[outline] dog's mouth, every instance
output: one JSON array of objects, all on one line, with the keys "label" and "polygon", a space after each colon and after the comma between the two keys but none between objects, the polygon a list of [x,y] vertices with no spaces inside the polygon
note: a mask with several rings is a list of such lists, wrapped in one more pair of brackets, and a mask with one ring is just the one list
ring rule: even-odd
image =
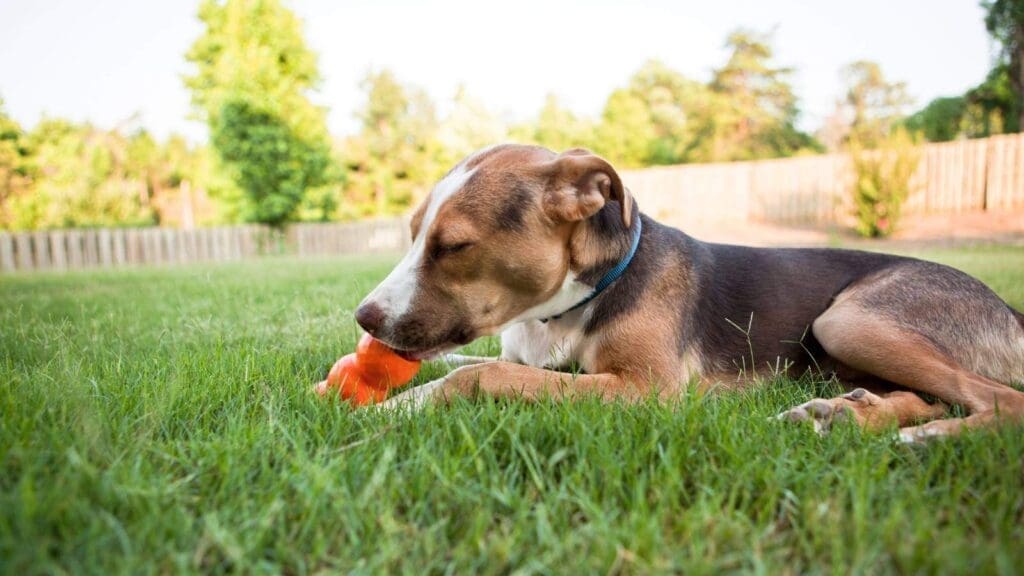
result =
[{"label": "dog's mouth", "polygon": [[443,354],[457,349],[458,345],[446,344],[430,348],[416,350],[414,349],[408,349],[393,348],[396,354],[408,361],[428,361],[433,360],[439,357]]},{"label": "dog's mouth", "polygon": [[451,352],[469,343],[475,338],[472,330],[459,328],[451,330],[445,334],[441,338],[428,340],[395,338],[393,334],[380,339],[401,357],[411,361],[424,361],[436,359],[443,354]]},{"label": "dog's mouth", "polygon": [[396,346],[392,346],[389,342],[385,342],[397,355],[404,359],[414,362],[426,362],[431,360],[435,360],[444,354],[456,351],[460,345],[452,342],[447,342],[426,348],[404,348]]}]

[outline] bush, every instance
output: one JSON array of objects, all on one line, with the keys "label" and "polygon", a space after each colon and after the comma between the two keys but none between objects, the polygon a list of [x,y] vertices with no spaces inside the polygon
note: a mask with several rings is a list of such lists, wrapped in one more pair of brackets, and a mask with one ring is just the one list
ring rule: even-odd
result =
[{"label": "bush", "polygon": [[850,142],[850,152],[855,178],[852,192],[857,231],[864,237],[887,237],[893,233],[900,217],[902,204],[912,191],[912,179],[920,162],[920,153],[917,147],[917,139],[904,129],[899,128],[881,140],[876,149],[868,150],[856,141]]},{"label": "bush", "polygon": [[295,216],[305,197],[307,189],[325,185],[330,161],[329,152],[323,144],[315,139],[305,139],[296,134],[280,117],[245,100],[228,100],[220,110],[211,132],[213,145],[247,198],[242,214],[243,220],[268,224],[278,227]]}]

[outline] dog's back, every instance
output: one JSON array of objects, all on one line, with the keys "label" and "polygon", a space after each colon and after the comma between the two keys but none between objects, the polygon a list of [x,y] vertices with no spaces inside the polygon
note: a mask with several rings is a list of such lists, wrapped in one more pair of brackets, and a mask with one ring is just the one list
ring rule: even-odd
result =
[{"label": "dog's back", "polygon": [[693,311],[690,337],[701,342],[702,355],[710,369],[717,371],[748,370],[752,362],[757,370],[789,364],[789,371],[797,373],[820,364],[825,355],[810,329],[811,323],[830,306],[836,295],[861,278],[909,260],[885,254],[833,249],[771,249],[708,243],[689,238],[693,274],[699,287]]}]

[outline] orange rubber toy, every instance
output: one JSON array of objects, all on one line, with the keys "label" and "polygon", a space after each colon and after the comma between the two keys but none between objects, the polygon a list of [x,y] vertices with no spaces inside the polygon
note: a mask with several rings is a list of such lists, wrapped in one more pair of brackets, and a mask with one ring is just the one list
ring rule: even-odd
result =
[{"label": "orange rubber toy", "polygon": [[410,381],[416,374],[420,366],[420,361],[410,360],[403,358],[383,343],[366,333],[359,342],[355,353],[346,355],[337,361],[330,371],[326,380],[319,383],[314,390],[322,397],[334,388],[342,397],[360,406],[383,401],[387,396],[390,388],[402,386]]}]

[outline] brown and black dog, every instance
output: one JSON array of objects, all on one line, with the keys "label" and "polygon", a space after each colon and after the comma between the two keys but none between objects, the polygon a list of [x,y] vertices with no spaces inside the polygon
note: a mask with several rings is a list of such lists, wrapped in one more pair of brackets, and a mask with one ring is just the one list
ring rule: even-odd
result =
[{"label": "brown and black dog", "polygon": [[[535,146],[501,145],[482,150],[459,163],[440,181],[411,219],[413,247],[396,268],[359,306],[355,318],[365,330],[411,358],[434,358],[482,336],[501,333],[501,359],[449,357],[464,365],[440,379],[405,392],[387,401],[383,407],[412,407],[458,395],[568,398],[589,393],[605,399],[632,400],[654,394],[670,398],[691,382],[736,389],[766,372],[798,375],[809,369],[835,375],[853,390],[839,398],[813,400],[779,416],[795,420],[810,419],[822,430],[838,416],[851,417],[864,426],[876,428],[898,423],[902,440],[913,441],[997,421],[1024,418],[1024,394],[1006,384],[1024,381],[1024,318],[978,280],[946,266],[903,257],[834,249],[763,249],[702,242],[642,215],[611,164],[584,149],[557,153]],[[944,420],[945,404],[925,402],[918,392],[965,407],[970,416]],[[580,375],[557,371],[576,365]]]}]

